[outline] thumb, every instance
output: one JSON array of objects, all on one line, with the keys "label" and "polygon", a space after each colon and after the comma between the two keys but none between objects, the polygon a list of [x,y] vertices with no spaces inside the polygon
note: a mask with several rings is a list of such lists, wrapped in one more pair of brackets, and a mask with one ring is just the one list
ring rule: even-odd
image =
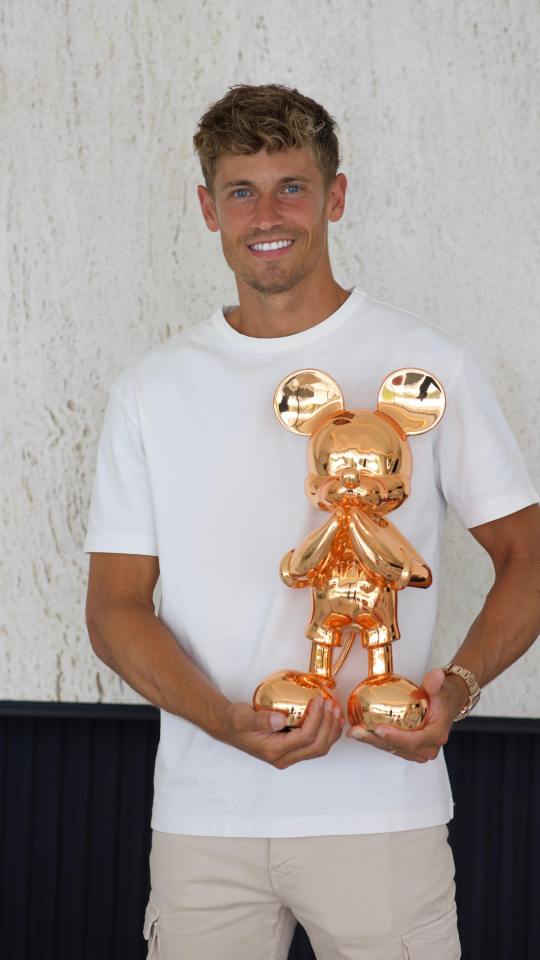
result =
[{"label": "thumb", "polygon": [[272,732],[283,730],[287,722],[287,718],[283,713],[266,709],[261,709],[255,710],[251,704],[239,702],[232,706],[233,714],[235,718],[234,722],[237,728],[247,732],[251,731]]},{"label": "thumb", "polygon": [[283,730],[287,722],[286,716],[280,712],[263,709],[254,711],[256,722],[256,729],[263,732],[274,732]]},{"label": "thumb", "polygon": [[432,697],[439,693],[443,685],[446,676],[442,668],[436,668],[429,671],[424,677],[422,685],[430,697]]}]

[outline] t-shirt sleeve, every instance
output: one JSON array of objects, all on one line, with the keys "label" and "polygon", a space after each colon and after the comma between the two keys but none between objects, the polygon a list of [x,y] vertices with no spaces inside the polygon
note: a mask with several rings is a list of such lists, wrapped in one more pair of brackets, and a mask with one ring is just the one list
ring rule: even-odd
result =
[{"label": "t-shirt sleeve", "polygon": [[97,454],[97,464],[87,532],[84,548],[86,552],[102,552],[137,554],[158,556],[151,489],[142,435],[136,412],[130,411],[126,400],[117,388],[113,385],[106,412]]},{"label": "t-shirt sleeve", "polygon": [[506,516],[538,501],[538,496],[529,478],[522,454],[499,405],[493,386],[479,359],[468,348],[462,357],[460,366],[447,391],[447,407],[438,429],[435,444],[441,490],[448,503],[454,508],[464,525],[469,528]]}]

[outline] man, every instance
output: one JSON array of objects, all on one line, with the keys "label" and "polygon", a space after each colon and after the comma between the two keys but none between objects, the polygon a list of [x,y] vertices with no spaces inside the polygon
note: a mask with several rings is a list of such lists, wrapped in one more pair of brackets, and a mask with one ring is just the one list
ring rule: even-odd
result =
[{"label": "man", "polygon": [[[228,960],[277,960],[287,956],[296,918],[305,926],[319,960],[459,958],[451,856],[445,827],[453,808],[441,750],[454,721],[474,703],[477,685],[488,683],[526,650],[538,632],[540,608],[533,585],[540,564],[538,507],[520,455],[487,380],[466,346],[417,318],[342,287],[334,280],[328,253],[328,225],[343,215],[347,179],[338,170],[338,147],[332,119],[321,106],[293,90],[273,85],[235,87],[202,118],[195,139],[206,183],[197,190],[207,228],[220,233],[223,253],[237,281],[238,304],[181,334],[132,364],[113,386],[101,441],[86,549],[91,553],[87,623],[95,653],[162,711],[161,739],[156,762],[150,897],[145,925],[150,958],[204,960],[218,953]],[[447,412],[436,430],[412,441],[415,462],[410,499],[396,514],[396,524],[437,574],[445,500],[451,503],[494,562],[495,581],[482,610],[454,657],[455,668],[428,671],[423,682],[431,697],[428,723],[422,731],[344,729],[344,712],[315,699],[301,728],[286,732],[280,712],[254,712],[250,700],[256,685],[274,669],[307,669],[306,596],[285,588],[278,575],[280,557],[320,521],[304,494],[305,446],[277,423],[271,406],[275,387],[289,373],[302,368],[322,369],[338,381],[351,407],[374,409],[379,385],[389,372],[407,365],[424,368],[444,383]],[[403,591],[395,668],[419,682],[427,668],[436,609],[436,585],[427,591]],[[338,677],[337,696],[341,703],[366,672],[365,653],[357,643]],[[163,593],[158,617],[151,601],[159,574]]]}]

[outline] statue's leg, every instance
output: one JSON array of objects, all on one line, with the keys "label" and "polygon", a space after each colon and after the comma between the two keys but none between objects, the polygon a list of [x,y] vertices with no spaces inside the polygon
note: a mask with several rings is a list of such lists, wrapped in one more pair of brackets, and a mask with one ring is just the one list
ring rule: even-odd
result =
[{"label": "statue's leg", "polygon": [[368,657],[368,677],[376,677],[392,674],[393,670],[392,643],[400,637],[397,619],[396,593],[386,585],[381,591],[374,612],[374,619],[371,625],[365,626],[362,632],[362,644],[367,649]]},{"label": "statue's leg", "polygon": [[341,636],[338,628],[331,631],[325,631],[331,638],[329,643],[325,637],[312,640],[311,656],[310,661],[309,672],[323,679],[326,686],[335,686],[332,665],[334,647],[341,645]]},{"label": "statue's leg", "polygon": [[368,677],[351,692],[348,703],[348,713],[351,724],[363,726],[372,731],[380,724],[391,724],[401,729],[408,730],[420,729],[425,723],[429,706],[429,699],[425,691],[415,683],[394,673],[392,658],[392,643],[395,637],[392,628],[396,621],[387,625],[381,624],[365,629],[362,636],[362,642],[368,653]]},{"label": "statue's leg", "polygon": [[371,677],[393,674],[392,639],[391,634],[387,626],[381,624],[373,628],[365,629],[362,633],[362,644],[367,649],[368,659],[368,676]]},{"label": "statue's leg", "polygon": [[334,648],[341,645],[341,629],[350,623],[350,618],[329,611],[327,604],[323,605],[314,600],[313,616],[307,628],[306,635],[312,642],[309,672],[314,675],[323,678],[325,685],[336,686],[333,677],[333,652]]},{"label": "statue's leg", "polygon": [[[341,645],[341,627],[330,609],[331,605],[325,598],[316,597],[314,601],[312,618],[308,626],[307,635],[312,642],[312,647],[309,672],[288,669],[274,673],[259,685],[254,695],[254,709],[268,709],[279,710],[286,713],[289,727],[300,726],[311,700],[322,695],[325,700],[329,700],[339,706],[331,691],[336,686],[332,674],[332,657],[334,647]],[[340,618],[347,622],[347,618]]]}]

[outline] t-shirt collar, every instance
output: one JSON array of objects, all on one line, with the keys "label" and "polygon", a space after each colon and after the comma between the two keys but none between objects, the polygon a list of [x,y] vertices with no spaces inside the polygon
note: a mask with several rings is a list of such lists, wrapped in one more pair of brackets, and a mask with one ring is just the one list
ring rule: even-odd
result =
[{"label": "t-shirt collar", "polygon": [[301,332],[282,337],[259,338],[241,334],[230,325],[225,316],[235,307],[228,306],[216,311],[212,319],[215,326],[223,336],[239,349],[271,352],[275,351],[292,350],[319,339],[331,333],[350,317],[353,311],[357,309],[363,297],[362,293],[353,287],[347,300],[331,315],[317,324]]}]

